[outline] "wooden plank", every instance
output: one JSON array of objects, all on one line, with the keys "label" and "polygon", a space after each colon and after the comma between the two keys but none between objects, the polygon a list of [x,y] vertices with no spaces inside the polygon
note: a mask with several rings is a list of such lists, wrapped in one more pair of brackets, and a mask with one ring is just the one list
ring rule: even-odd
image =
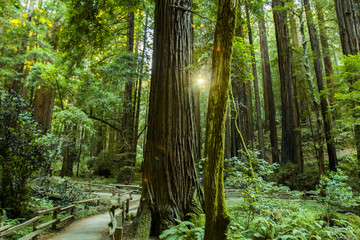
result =
[{"label": "wooden plank", "polygon": [[17,240],[30,240],[34,237],[40,234],[43,230],[39,230],[35,231]]},{"label": "wooden plank", "polygon": [[50,209],[39,211],[38,210],[37,215],[42,215],[55,211],[60,210],[60,207],[55,207]]},{"label": "wooden plank", "polygon": [[71,215],[69,216],[64,218],[60,220],[60,223],[64,222],[70,219],[72,219],[76,216],[72,215]]},{"label": "wooden plank", "polygon": [[71,205],[60,209],[60,212],[67,211],[68,210],[76,207],[76,205]]},{"label": "wooden plank", "polygon": [[0,237],[2,237],[17,230],[21,229],[28,226],[37,221],[42,217],[40,216],[36,216],[38,217],[35,217],[25,222],[10,228],[0,233]]},{"label": "wooden plank", "polygon": [[35,230],[38,230],[46,227],[55,223],[57,223],[61,221],[58,219],[54,219],[50,221],[43,224],[39,225],[35,227]]},{"label": "wooden plank", "polygon": [[90,199],[78,201],[73,202],[73,204],[80,204],[90,202],[101,200],[103,199],[101,198],[93,198],[95,199]]},{"label": "wooden plank", "polygon": [[122,187],[126,188],[126,187],[130,188],[134,188],[141,189],[142,187],[138,185],[130,185],[116,184],[111,184],[109,185],[113,185],[117,187]]},{"label": "wooden plank", "polygon": [[6,225],[8,226],[4,226],[0,228],[0,232],[5,231],[7,229],[12,227],[12,225]]}]

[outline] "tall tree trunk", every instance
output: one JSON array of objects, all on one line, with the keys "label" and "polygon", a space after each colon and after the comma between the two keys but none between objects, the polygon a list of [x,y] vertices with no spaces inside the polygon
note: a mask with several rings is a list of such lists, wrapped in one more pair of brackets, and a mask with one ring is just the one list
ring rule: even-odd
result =
[{"label": "tall tree trunk", "polygon": [[344,55],[355,55],[359,53],[360,47],[360,24],[358,8],[358,2],[351,0],[334,0],[337,17],[339,29],[341,43]]},{"label": "tall tree trunk", "polygon": [[73,167],[75,162],[77,158],[76,143],[76,139],[77,133],[76,135],[77,130],[77,126],[75,124],[72,128],[68,126],[63,127],[66,134],[70,134],[72,136],[69,140],[69,141],[65,143],[63,156],[63,160],[62,167],[60,175],[64,178],[64,176],[73,177]]},{"label": "tall tree trunk", "polygon": [[210,240],[227,239],[227,233],[231,218],[227,211],[224,192],[223,175],[224,146],[225,140],[225,127],[228,104],[228,100],[230,85],[231,64],[233,45],[233,41],[235,33],[236,13],[236,1],[226,0],[220,0],[219,4],[215,35],[214,48],[212,62],[212,80],[210,88],[208,110],[205,154],[206,158],[204,181],[205,203],[206,220],[205,225],[205,240]]},{"label": "tall tree trunk", "polygon": [[191,78],[191,69],[186,68],[193,63],[193,40],[192,13],[183,9],[192,9],[192,0],[183,1],[173,0],[155,0],[155,21],[153,54],[148,123],[148,128],[144,153],[143,174],[143,188],[141,200],[137,215],[133,223],[134,233],[133,239],[147,239],[151,236],[158,236],[164,230],[175,224],[175,219],[184,220],[187,213],[202,213],[201,201],[202,192],[195,164],[199,149],[196,116],[194,109],[195,99],[193,85]]},{"label": "tall tree trunk", "polygon": [[300,103],[300,118],[302,122],[305,122],[309,103],[308,100],[308,95],[307,91],[306,82],[305,83],[306,76],[303,67],[301,55],[302,49],[298,34],[298,30],[295,17],[295,14],[291,13],[289,19],[290,17],[290,27],[292,40],[294,47],[293,51],[295,52],[294,56],[300,56],[294,58],[294,69],[297,82],[298,96],[298,100]]},{"label": "tall tree trunk", "polygon": [[325,90],[324,82],[322,72],[322,66],[320,61],[321,57],[319,42],[312,14],[311,12],[309,0],[303,0],[307,20],[307,24],[310,38],[311,46],[313,53],[313,59],[318,88],[320,95],[320,103],[323,120],[324,124],[326,140],[328,156],[329,158],[329,167],[331,171],[336,171],[337,159],[335,145],[334,140],[331,133],[332,127],[332,118],[329,111],[329,106],[328,101],[325,95],[320,93]]},{"label": "tall tree trunk", "polygon": [[[125,167],[125,171],[120,171],[119,174],[118,181],[121,182],[127,181],[128,182],[132,179],[133,173],[133,169],[135,165],[134,160],[136,161],[136,152],[134,152],[134,144],[134,134],[135,134],[134,130],[135,112],[133,103],[134,87],[134,77],[131,72],[125,84],[123,112],[122,119],[122,123],[120,131],[121,145],[120,144],[121,164],[120,162],[121,167]],[[128,15],[127,47],[128,54],[134,54],[134,36],[135,32],[134,19],[134,12],[129,12]],[[132,69],[129,71],[134,71],[135,65],[133,62],[135,60],[131,57],[129,57],[130,65]]]},{"label": "tall tree trunk", "polygon": [[[261,50],[262,64],[262,73],[264,85],[264,101],[268,105],[269,116],[268,117],[269,121],[270,133],[270,137],[272,157],[272,162],[280,162],[279,157],[278,143],[277,134],[276,122],[275,118],[276,114],[272,84],[271,70],[269,60],[269,55],[265,23],[264,15],[262,15],[260,20],[258,24],[259,24],[260,46]],[[266,110],[266,104],[265,105]]]},{"label": "tall tree trunk", "polygon": [[44,133],[51,129],[52,116],[54,104],[55,95],[55,91],[53,88],[46,86],[41,86],[36,92],[34,102],[34,116],[36,120],[40,123]]},{"label": "tall tree trunk", "polygon": [[336,171],[337,159],[334,139],[331,134],[332,124],[332,118],[329,111],[329,104],[327,99],[325,95],[320,93],[325,90],[324,81],[322,73],[322,69],[320,60],[321,58],[320,45],[315,26],[312,14],[311,12],[309,0],[303,0],[304,4],[307,23],[310,38],[311,48],[313,52],[313,59],[316,79],[320,96],[320,101],[321,111],[324,123],[326,142],[327,149],[329,157],[329,167],[331,171]]},{"label": "tall tree trunk", "polygon": [[251,54],[253,58],[252,68],[254,80],[254,89],[255,99],[256,111],[257,121],[258,139],[260,155],[261,156],[258,157],[263,158],[265,152],[264,151],[264,141],[263,128],[261,116],[260,98],[259,93],[258,79],[257,72],[255,54],[253,44],[253,38],[251,25],[250,18],[249,8],[248,3],[249,5],[248,0],[246,0],[245,6],[246,8],[246,13],[248,32],[249,42],[251,46]]},{"label": "tall tree trunk", "polygon": [[[318,0],[314,0],[314,5],[316,10],[319,28],[320,39],[321,43],[323,58],[324,65],[325,69],[325,74],[327,78],[327,89],[331,89],[334,82],[334,79],[332,75],[334,74],[333,69],[332,63],[330,55],[330,51],[328,42],[328,38],[326,33],[325,22],[325,18],[323,12],[323,8],[321,4],[325,3],[323,1],[322,3]],[[334,93],[330,91],[329,99],[331,105],[332,102]]]},{"label": "tall tree trunk", "polygon": [[299,16],[300,24],[300,32],[302,37],[303,59],[303,65],[305,70],[305,74],[307,82],[313,109],[314,109],[316,120],[316,127],[315,132],[312,126],[310,106],[308,106],[308,114],[311,131],[313,136],[314,144],[314,148],[316,156],[318,163],[319,170],[321,174],[325,174],[324,152],[323,147],[324,141],[323,130],[323,126],[321,118],[321,113],[320,106],[315,97],[315,93],[310,71],[310,66],[307,53],[307,41],[305,35],[305,29],[303,20],[302,15]]},{"label": "tall tree trunk", "polygon": [[281,153],[282,165],[288,162],[292,162],[298,165],[298,169],[301,173],[303,170],[303,163],[301,143],[301,135],[297,99],[296,82],[294,74],[292,58],[292,53],[290,45],[289,34],[287,23],[287,13],[285,9],[285,2],[278,0],[273,0],[272,4],[275,26],[278,57],[281,87],[282,117],[282,146]]},{"label": "tall tree trunk", "polygon": [[[360,0],[334,0],[338,23],[341,43],[344,56],[345,55],[357,55],[360,51],[360,17],[359,10]],[[358,128],[355,124],[354,128],[355,138],[356,143],[360,137],[360,131],[358,131]],[[359,145],[357,145],[358,159],[360,165],[360,150]],[[351,85],[358,79],[350,78],[349,81]]]},{"label": "tall tree trunk", "polygon": [[[252,145],[253,133],[253,126],[251,88],[250,82],[243,73],[240,77],[236,76],[231,78],[231,82],[234,99],[234,101],[232,104],[232,121],[231,125],[232,145],[232,156],[236,156],[240,157],[241,153],[239,151],[240,149],[244,149],[244,147],[235,126],[235,120],[243,136],[244,140],[246,146]],[[239,37],[244,41],[245,37],[245,33],[243,25],[245,26],[245,20],[242,18],[241,13],[238,14],[239,18],[240,26],[236,28],[235,34]],[[243,68],[247,68],[247,63],[244,57],[241,60],[240,66],[246,66]],[[236,120],[235,118],[235,111],[239,112]]]}]

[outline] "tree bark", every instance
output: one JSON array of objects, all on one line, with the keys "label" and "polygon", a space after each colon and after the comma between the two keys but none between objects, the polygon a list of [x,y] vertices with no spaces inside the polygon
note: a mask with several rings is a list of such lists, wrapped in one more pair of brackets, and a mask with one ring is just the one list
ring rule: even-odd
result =
[{"label": "tree bark", "polygon": [[44,132],[45,133],[51,129],[52,116],[54,104],[55,94],[55,90],[52,88],[48,86],[40,86],[40,87],[36,92],[34,102],[34,116],[36,120],[40,123],[42,128]]},{"label": "tree bark", "polygon": [[[132,179],[133,173],[133,169],[135,165],[134,160],[136,161],[136,152],[134,152],[134,146],[135,142],[134,139],[135,115],[135,111],[133,102],[134,88],[134,77],[132,73],[129,73],[128,79],[126,80],[125,85],[122,121],[120,132],[120,149],[119,153],[121,154],[120,160],[121,167],[125,167],[126,171],[119,171],[118,182],[128,182]],[[135,33],[134,12],[129,12],[128,15],[127,47],[128,54],[132,55],[134,52],[134,35]],[[128,60],[130,63],[130,72],[134,71],[135,67],[134,60],[131,56]]]},{"label": "tree bark", "polygon": [[62,177],[66,176],[71,177],[73,177],[73,167],[75,162],[77,158],[76,143],[76,139],[77,133],[76,135],[77,130],[77,126],[75,124],[72,128],[68,126],[65,126],[64,129],[65,133],[70,134],[72,137],[66,142],[65,142],[62,167],[60,175]]},{"label": "tree bark", "polygon": [[[345,56],[352,55],[357,55],[360,51],[360,15],[359,11],[360,1],[358,0],[334,0],[338,23],[341,42],[343,53]],[[354,128],[355,132],[355,142],[357,142],[359,138],[359,131],[357,131],[358,128],[355,124]],[[358,80],[354,78],[349,78],[348,82],[349,80],[352,89],[352,84]],[[359,158],[360,147],[357,143],[357,148],[358,156]]]},{"label": "tree bark", "polygon": [[270,137],[272,157],[272,162],[280,163],[279,156],[278,144],[277,133],[276,122],[275,118],[276,114],[272,84],[271,70],[269,60],[269,55],[265,23],[264,15],[262,15],[260,20],[258,24],[259,24],[260,46],[261,50],[262,64],[262,71],[264,90],[264,94],[265,110],[268,105],[268,117],[270,132]]},{"label": "tree bark", "polygon": [[303,68],[303,62],[301,57],[302,47],[298,34],[298,30],[294,13],[290,13],[290,26],[292,41],[294,46],[293,50],[295,56],[299,56],[294,58],[294,70],[297,82],[298,96],[297,95],[298,100],[300,103],[300,116],[301,122],[305,122],[308,108],[309,104],[308,99],[308,94],[305,80],[306,76],[305,72]]},{"label": "tree bark", "polygon": [[[327,87],[329,90],[331,89],[334,82],[333,73],[334,75],[332,63],[330,55],[330,51],[328,42],[328,38],[326,32],[325,23],[325,19],[323,11],[323,8],[320,1],[318,0],[314,0],[314,4],[316,11],[318,21],[320,38],[322,50],[324,66],[325,68],[325,74],[327,78]],[[330,91],[329,98],[330,104],[333,102],[333,97],[334,93]]]},{"label": "tree bark", "polygon": [[358,2],[351,0],[334,0],[337,17],[339,29],[341,43],[344,56],[345,55],[355,55],[359,53],[360,45],[360,25],[358,7]]},{"label": "tree bark", "polygon": [[307,42],[305,36],[305,31],[304,22],[301,16],[299,17],[300,23],[300,32],[302,37],[303,59],[303,64],[305,71],[305,75],[310,93],[311,103],[312,101],[312,106],[314,110],[316,118],[316,127],[315,132],[312,126],[310,106],[308,106],[308,112],[309,122],[313,137],[314,143],[314,148],[316,156],[318,163],[319,170],[321,174],[325,174],[324,152],[323,147],[324,141],[323,130],[323,126],[321,118],[321,113],[320,106],[318,102],[315,97],[315,93],[311,78],[310,67],[307,52]]},{"label": "tree bark", "polygon": [[199,150],[195,108],[194,83],[191,78],[191,70],[187,67],[193,63],[193,40],[192,13],[183,9],[192,9],[192,0],[183,1],[175,0],[155,0],[155,21],[153,55],[149,105],[148,128],[144,153],[142,195],[139,210],[132,226],[135,235],[132,239],[147,239],[151,236],[158,236],[164,230],[175,224],[175,219],[184,220],[188,213],[194,213],[198,214],[202,212],[202,193],[198,176],[195,165]]},{"label": "tree bark", "polygon": [[279,67],[281,87],[282,117],[282,143],[281,158],[282,164],[286,164],[288,162],[292,162],[298,165],[299,172],[303,172],[303,163],[301,143],[301,135],[297,99],[296,82],[293,69],[292,54],[289,38],[289,32],[287,24],[287,12],[285,9],[285,2],[278,0],[273,0],[272,4],[275,27]]},{"label": "tree bark", "polygon": [[261,116],[260,98],[259,93],[258,78],[257,74],[256,61],[255,54],[253,46],[253,38],[251,25],[250,18],[249,8],[248,3],[249,5],[248,0],[245,3],[246,10],[246,14],[248,31],[249,43],[251,46],[251,54],[253,58],[252,69],[254,80],[254,89],[255,99],[256,111],[257,121],[258,139],[259,147],[258,149],[260,152],[259,158],[263,158],[265,152],[264,151],[264,143],[263,126]]},{"label": "tree bark", "polygon": [[332,118],[329,111],[329,104],[326,95],[320,93],[325,90],[324,82],[322,72],[322,66],[320,61],[321,57],[319,42],[312,14],[311,12],[309,0],[303,0],[304,3],[308,29],[310,38],[311,46],[313,53],[313,59],[318,88],[320,95],[320,103],[321,109],[324,125],[328,156],[329,158],[329,169],[332,171],[336,171],[337,159],[335,145],[334,140],[331,133],[332,127]]},{"label": "tree bark", "polygon": [[226,116],[228,105],[228,100],[230,85],[231,64],[233,45],[233,41],[235,33],[236,13],[236,1],[228,0],[220,0],[219,4],[217,20],[215,31],[215,37],[212,64],[212,80],[210,88],[208,110],[205,154],[206,158],[204,181],[205,203],[206,220],[205,225],[205,240],[210,240],[227,239],[227,233],[231,218],[227,211],[224,192],[223,175],[224,146],[225,140],[225,130]]}]

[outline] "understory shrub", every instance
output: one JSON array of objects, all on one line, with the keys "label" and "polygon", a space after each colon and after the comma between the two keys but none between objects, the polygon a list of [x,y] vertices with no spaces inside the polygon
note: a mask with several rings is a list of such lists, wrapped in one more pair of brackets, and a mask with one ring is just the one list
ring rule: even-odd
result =
[{"label": "understory shrub", "polygon": [[38,140],[42,137],[42,132],[33,118],[30,105],[14,92],[0,92],[0,190],[0,207],[6,210],[9,217],[13,218],[24,217],[28,212],[28,206],[31,200],[30,195],[30,188],[27,181],[33,176],[35,172],[39,173],[41,169],[45,164],[47,150],[42,146]]}]

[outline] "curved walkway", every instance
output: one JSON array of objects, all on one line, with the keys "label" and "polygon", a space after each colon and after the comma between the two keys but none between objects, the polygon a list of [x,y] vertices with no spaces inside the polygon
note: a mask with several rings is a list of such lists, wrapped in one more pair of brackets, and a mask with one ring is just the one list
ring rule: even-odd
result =
[{"label": "curved walkway", "polygon": [[[108,226],[109,221],[110,223],[110,217],[108,212],[102,214],[78,220],[65,227],[58,232],[45,235],[40,237],[40,240],[105,240],[109,239]],[[136,209],[138,205],[138,200],[140,199],[140,195],[133,195],[134,199],[130,206],[130,210]]]}]

